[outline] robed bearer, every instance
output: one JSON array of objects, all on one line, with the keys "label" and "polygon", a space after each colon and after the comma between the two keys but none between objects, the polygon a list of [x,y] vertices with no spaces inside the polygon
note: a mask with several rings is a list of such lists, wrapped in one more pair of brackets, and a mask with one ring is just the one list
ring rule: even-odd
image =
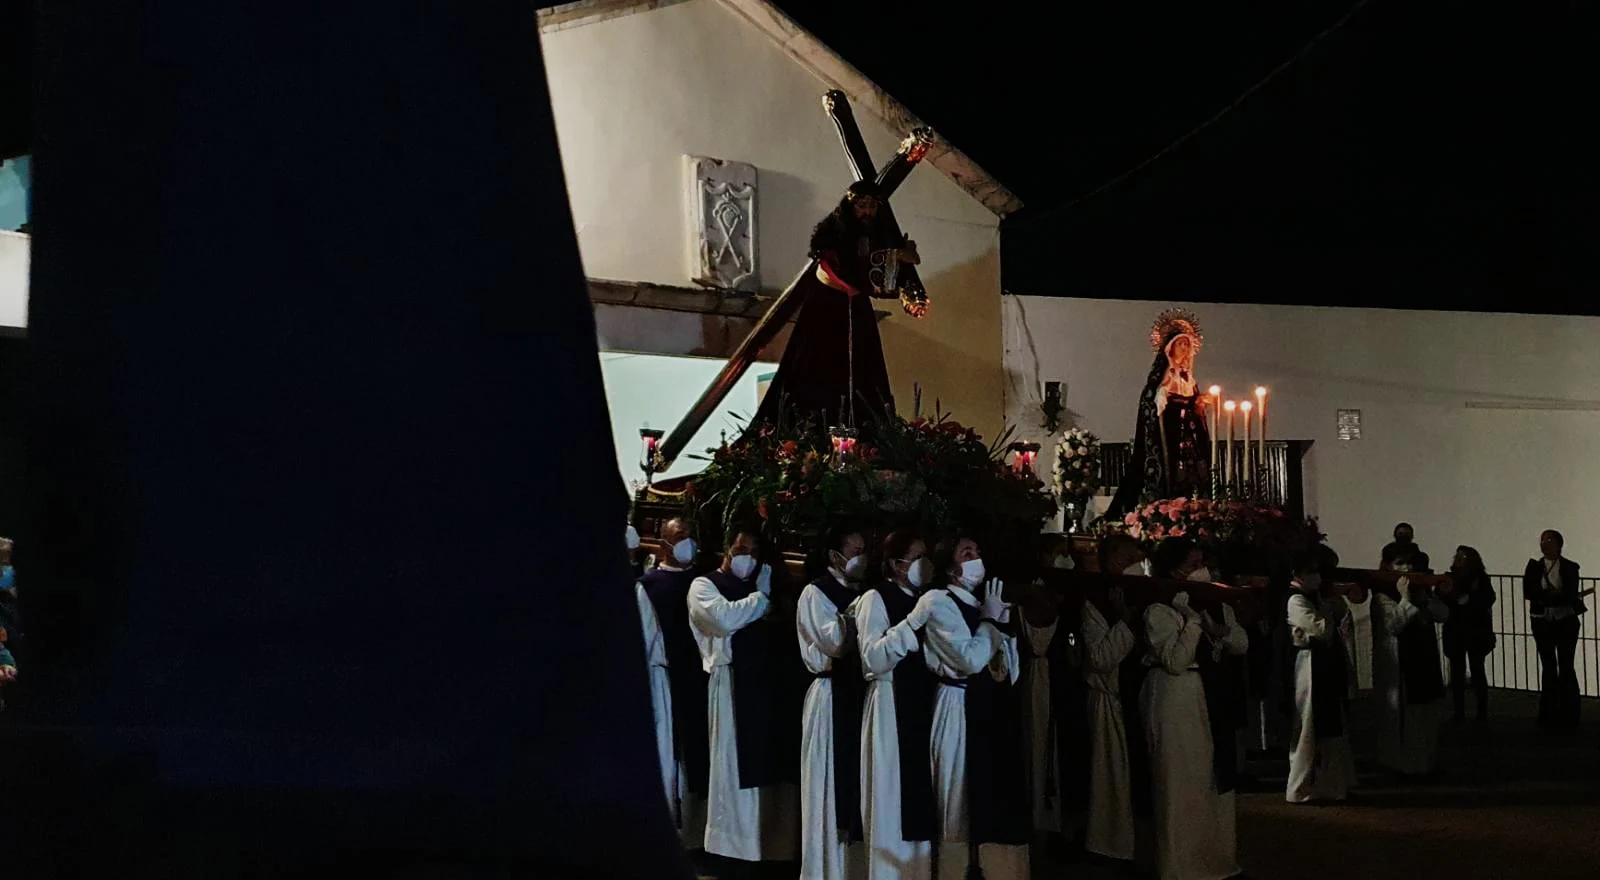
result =
[{"label": "robed bearer", "polygon": [[948,586],[925,594],[917,603],[929,613],[924,638],[926,664],[939,679],[930,740],[942,844],[937,855],[940,880],[962,880],[973,857],[978,857],[986,880],[1009,880],[1029,877],[1029,820],[1015,684],[1020,671],[1018,648],[1002,582],[988,579],[977,542],[963,536],[941,552]]},{"label": "robed bearer", "polygon": [[801,735],[801,880],[840,880],[864,877],[859,770],[863,684],[852,615],[868,565],[864,538],[859,531],[838,530],[827,541],[828,571],[802,590],[798,605],[797,630],[801,659],[814,678],[804,700]]},{"label": "robed bearer", "polygon": [[790,861],[797,859],[798,788],[784,780],[783,755],[771,746],[781,740],[776,725],[799,720],[778,718],[784,703],[777,683],[782,678],[774,641],[780,635],[768,616],[771,606],[771,566],[759,564],[760,538],[752,530],[739,530],[730,538],[720,569],[693,581],[688,598],[689,618],[709,680],[708,693],[711,764],[708,782],[708,816],[705,840],[706,852],[745,862]]},{"label": "robed bearer", "polygon": [[1085,601],[1082,608],[1083,672],[1088,688],[1086,703],[1090,733],[1090,781],[1085,848],[1090,852],[1113,859],[1132,861],[1135,855],[1134,811],[1130,781],[1130,754],[1125,726],[1120,683],[1122,666],[1138,643],[1130,625],[1135,618],[1119,586],[1108,591],[1107,601],[1111,612],[1111,623],[1093,602]]},{"label": "robed bearer", "polygon": [[1395,583],[1401,599],[1379,594],[1375,600],[1381,615],[1381,628],[1375,624],[1375,664],[1381,701],[1379,723],[1379,762],[1384,767],[1403,776],[1425,776],[1437,769],[1440,710],[1445,692],[1436,626],[1449,617],[1449,607],[1430,589],[1403,576]]},{"label": "robed bearer", "polygon": [[662,525],[660,536],[663,553],[655,568],[644,575],[637,584],[647,598],[660,632],[661,653],[652,652],[652,687],[659,672],[655,658],[664,657],[669,693],[658,698],[657,744],[670,743],[670,758],[663,766],[664,781],[669,787],[669,801],[686,847],[693,851],[704,847],[707,788],[710,762],[706,704],[708,680],[690,620],[688,600],[698,548],[682,519],[673,518]]},{"label": "robed bearer", "polygon": [[1144,613],[1147,647],[1145,662],[1151,668],[1143,685],[1141,704],[1150,763],[1158,871],[1162,880],[1220,880],[1240,874],[1237,858],[1236,807],[1232,780],[1218,773],[1221,755],[1216,749],[1198,652],[1205,651],[1242,657],[1248,649],[1248,636],[1236,623],[1223,622],[1190,606],[1188,594],[1180,591],[1169,604],[1151,603]]},{"label": "robed bearer", "polygon": [[1298,559],[1287,611],[1287,621],[1295,653],[1293,670],[1295,722],[1286,795],[1287,803],[1334,802],[1345,800],[1356,778],[1354,761],[1345,732],[1349,666],[1344,649],[1343,632],[1349,629],[1349,611],[1342,596],[1328,595],[1322,580],[1324,570],[1330,573],[1337,567],[1331,552],[1302,554]]},{"label": "robed bearer", "polygon": [[920,655],[920,632],[927,622],[930,609],[917,601],[935,581],[935,569],[923,540],[911,531],[891,532],[882,547],[882,582],[859,597],[854,608],[861,665],[867,684],[860,748],[861,810],[868,861],[866,877],[870,880],[930,880],[933,869],[933,841],[937,838],[938,822],[929,756],[934,695],[938,682]]}]

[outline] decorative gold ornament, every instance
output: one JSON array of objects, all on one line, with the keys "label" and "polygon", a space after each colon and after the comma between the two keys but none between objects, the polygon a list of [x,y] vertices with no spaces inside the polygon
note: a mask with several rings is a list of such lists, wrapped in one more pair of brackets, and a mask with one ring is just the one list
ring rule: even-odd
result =
[{"label": "decorative gold ornament", "polygon": [[1172,308],[1161,312],[1153,323],[1150,338],[1153,351],[1160,351],[1169,339],[1176,333],[1193,337],[1195,352],[1201,347],[1204,339],[1197,316],[1191,310],[1180,308]]}]

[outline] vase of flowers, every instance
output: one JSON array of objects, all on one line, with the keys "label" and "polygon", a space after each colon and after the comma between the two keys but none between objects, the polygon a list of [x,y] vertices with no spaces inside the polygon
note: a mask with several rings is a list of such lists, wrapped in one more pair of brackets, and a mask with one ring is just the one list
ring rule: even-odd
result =
[{"label": "vase of flowers", "polygon": [[1057,445],[1053,476],[1054,490],[1066,509],[1066,526],[1069,533],[1077,531],[1088,508],[1090,500],[1100,488],[1101,462],[1101,445],[1097,435],[1079,428],[1072,428],[1063,433]]}]

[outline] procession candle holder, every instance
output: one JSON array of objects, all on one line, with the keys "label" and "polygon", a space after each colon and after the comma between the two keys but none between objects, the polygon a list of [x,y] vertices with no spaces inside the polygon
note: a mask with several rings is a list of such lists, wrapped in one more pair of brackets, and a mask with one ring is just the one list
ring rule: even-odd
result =
[{"label": "procession candle holder", "polygon": [[1009,452],[1015,453],[1015,457],[1012,462],[1013,469],[1019,474],[1032,469],[1037,459],[1037,455],[1041,448],[1039,443],[1023,441],[1012,442],[1008,447]]},{"label": "procession candle holder", "polygon": [[653,482],[653,476],[660,468],[661,458],[659,446],[665,433],[661,430],[646,427],[639,430],[642,446],[640,466],[645,476],[645,492],[649,489]]},{"label": "procession candle holder", "polygon": [[1227,415],[1228,423],[1227,439],[1224,457],[1226,494],[1230,496],[1236,492],[1235,477],[1234,452],[1236,421],[1235,417],[1239,402],[1233,400],[1229,400],[1224,403],[1223,408]]},{"label": "procession candle holder", "polygon": [[1253,433],[1251,417],[1253,405],[1250,400],[1243,400],[1239,406],[1244,424],[1244,443],[1241,453],[1241,480],[1245,497],[1251,499],[1256,498],[1257,488],[1257,482],[1252,453],[1252,439]]},{"label": "procession candle holder", "polygon": [[1210,413],[1211,418],[1210,435],[1210,476],[1211,492],[1213,499],[1217,496],[1221,478],[1221,474],[1219,470],[1219,445],[1221,441],[1219,431],[1221,408],[1221,395],[1222,389],[1220,385],[1212,385],[1206,390],[1211,400]]},{"label": "procession candle holder", "polygon": [[853,428],[845,426],[835,426],[829,430],[835,465],[839,465],[843,463],[846,457],[854,453],[857,440],[857,435]]}]

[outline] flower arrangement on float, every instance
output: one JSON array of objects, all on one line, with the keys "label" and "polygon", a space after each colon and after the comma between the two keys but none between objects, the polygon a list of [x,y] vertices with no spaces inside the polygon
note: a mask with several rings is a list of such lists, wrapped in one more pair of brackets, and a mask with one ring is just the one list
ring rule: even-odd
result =
[{"label": "flower arrangement on float", "polygon": [[814,424],[761,424],[699,457],[709,463],[688,485],[685,513],[699,523],[726,531],[736,523],[756,522],[781,546],[793,549],[810,547],[839,521],[870,523],[874,529],[915,528],[933,537],[957,528],[996,530],[1017,529],[1035,535],[1041,522],[1056,513],[1056,501],[1046,485],[1028,468],[1013,468],[1004,461],[1011,429],[990,445],[977,432],[940,412],[930,418],[878,416],[849,444]]},{"label": "flower arrangement on float", "polygon": [[1322,542],[1325,538],[1315,518],[1300,520],[1287,516],[1280,508],[1243,501],[1179,497],[1149,502],[1126,514],[1119,525],[1121,529],[1150,549],[1166,538],[1186,537],[1202,545],[1272,553],[1296,551]]},{"label": "flower arrangement on float", "polygon": [[1057,445],[1053,476],[1053,485],[1057,496],[1066,507],[1080,517],[1087,508],[1091,498],[1101,487],[1101,443],[1096,435],[1080,428],[1072,428],[1063,433]]}]

